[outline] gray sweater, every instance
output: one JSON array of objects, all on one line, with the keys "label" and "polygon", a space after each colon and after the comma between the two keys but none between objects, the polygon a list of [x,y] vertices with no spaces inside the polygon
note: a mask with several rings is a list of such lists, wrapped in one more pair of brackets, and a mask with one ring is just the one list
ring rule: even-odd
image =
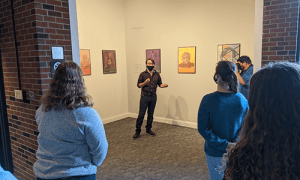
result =
[{"label": "gray sweater", "polygon": [[106,156],[108,148],[108,144],[105,133],[104,127],[101,119],[97,111],[89,107],[83,107],[72,110],[63,109],[61,110],[53,110],[46,112],[42,111],[41,106],[36,112],[36,119],[39,131],[38,140],[38,149],[36,153],[37,160],[33,166],[33,171],[37,177],[45,179],[50,179],[74,176],[80,176],[96,174],[97,170],[97,166],[100,166],[104,160]]}]

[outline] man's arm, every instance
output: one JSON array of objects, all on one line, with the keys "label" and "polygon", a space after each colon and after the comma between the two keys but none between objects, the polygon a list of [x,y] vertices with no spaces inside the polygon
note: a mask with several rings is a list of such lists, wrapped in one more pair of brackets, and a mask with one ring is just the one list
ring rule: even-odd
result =
[{"label": "man's arm", "polygon": [[150,78],[147,79],[143,82],[138,84],[138,87],[141,88],[148,84],[150,82]]},{"label": "man's arm", "polygon": [[242,85],[246,85],[246,84],[243,79],[239,72],[237,71],[236,70],[236,74],[239,81]]},{"label": "man's arm", "polygon": [[165,83],[166,84],[162,84],[158,87],[162,88],[165,88],[169,86]]},{"label": "man's arm", "polygon": [[158,81],[157,83],[160,88],[164,88],[168,87],[168,84],[164,83],[166,84],[162,84],[162,81],[160,76],[159,74]]},{"label": "man's arm", "polygon": [[142,88],[143,87],[149,83],[150,83],[150,78],[149,78],[144,81],[143,74],[144,73],[141,73],[138,79],[138,80],[137,84],[138,88]]}]

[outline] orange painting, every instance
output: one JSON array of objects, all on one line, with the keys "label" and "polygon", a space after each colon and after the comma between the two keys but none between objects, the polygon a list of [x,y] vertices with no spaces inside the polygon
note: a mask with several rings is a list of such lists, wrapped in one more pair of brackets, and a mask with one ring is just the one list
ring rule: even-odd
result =
[{"label": "orange painting", "polygon": [[81,68],[83,72],[83,75],[91,75],[91,65],[90,54],[90,50],[84,49],[80,49],[80,60]]},{"label": "orange painting", "polygon": [[178,60],[179,58],[178,63],[178,73],[195,73],[196,71],[196,47],[194,46],[192,47],[180,47],[178,50]]}]

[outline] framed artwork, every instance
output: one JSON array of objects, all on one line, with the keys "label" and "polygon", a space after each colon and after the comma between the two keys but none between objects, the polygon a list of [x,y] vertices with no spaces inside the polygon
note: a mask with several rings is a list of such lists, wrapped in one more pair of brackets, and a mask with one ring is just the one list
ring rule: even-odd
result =
[{"label": "framed artwork", "polygon": [[90,50],[86,49],[80,49],[80,60],[81,68],[83,72],[83,75],[91,75],[91,65],[90,54]]},{"label": "framed artwork", "polygon": [[118,72],[116,70],[116,54],[115,50],[102,50],[103,69],[103,74],[110,74]]},{"label": "framed artwork", "polygon": [[196,73],[196,47],[194,46],[190,47],[179,47],[178,50],[178,73],[188,73],[192,74]]},{"label": "framed artwork", "polygon": [[224,60],[230,61],[234,63],[236,63],[236,61],[240,56],[240,44],[236,43],[238,44],[226,44],[218,45],[218,62]]},{"label": "framed artwork", "polygon": [[154,59],[155,63],[155,65],[154,70],[155,70],[160,73],[161,73],[161,54],[160,56],[161,50],[159,49],[146,49],[146,59],[150,58]]}]

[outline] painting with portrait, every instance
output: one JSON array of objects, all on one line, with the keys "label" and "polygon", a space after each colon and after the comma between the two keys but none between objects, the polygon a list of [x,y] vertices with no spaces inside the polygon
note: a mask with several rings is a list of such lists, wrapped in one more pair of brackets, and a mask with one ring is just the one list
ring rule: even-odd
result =
[{"label": "painting with portrait", "polygon": [[192,47],[179,47],[178,50],[178,73],[196,73],[196,47],[194,46]]},{"label": "painting with portrait", "polygon": [[160,49],[147,49],[146,52],[146,59],[151,58],[154,60],[155,64],[154,70],[155,70],[160,73],[161,73],[161,62]]},{"label": "painting with portrait", "polygon": [[229,61],[233,62],[235,64],[237,60],[240,56],[240,44],[221,44],[223,45],[218,45],[218,61],[226,60]]},{"label": "painting with portrait", "polygon": [[109,74],[118,72],[116,70],[116,54],[115,50],[102,50],[103,69],[103,74]]},{"label": "painting with portrait", "polygon": [[82,71],[83,71],[83,75],[91,75],[91,65],[90,54],[90,50],[86,49],[80,49],[80,63]]}]

